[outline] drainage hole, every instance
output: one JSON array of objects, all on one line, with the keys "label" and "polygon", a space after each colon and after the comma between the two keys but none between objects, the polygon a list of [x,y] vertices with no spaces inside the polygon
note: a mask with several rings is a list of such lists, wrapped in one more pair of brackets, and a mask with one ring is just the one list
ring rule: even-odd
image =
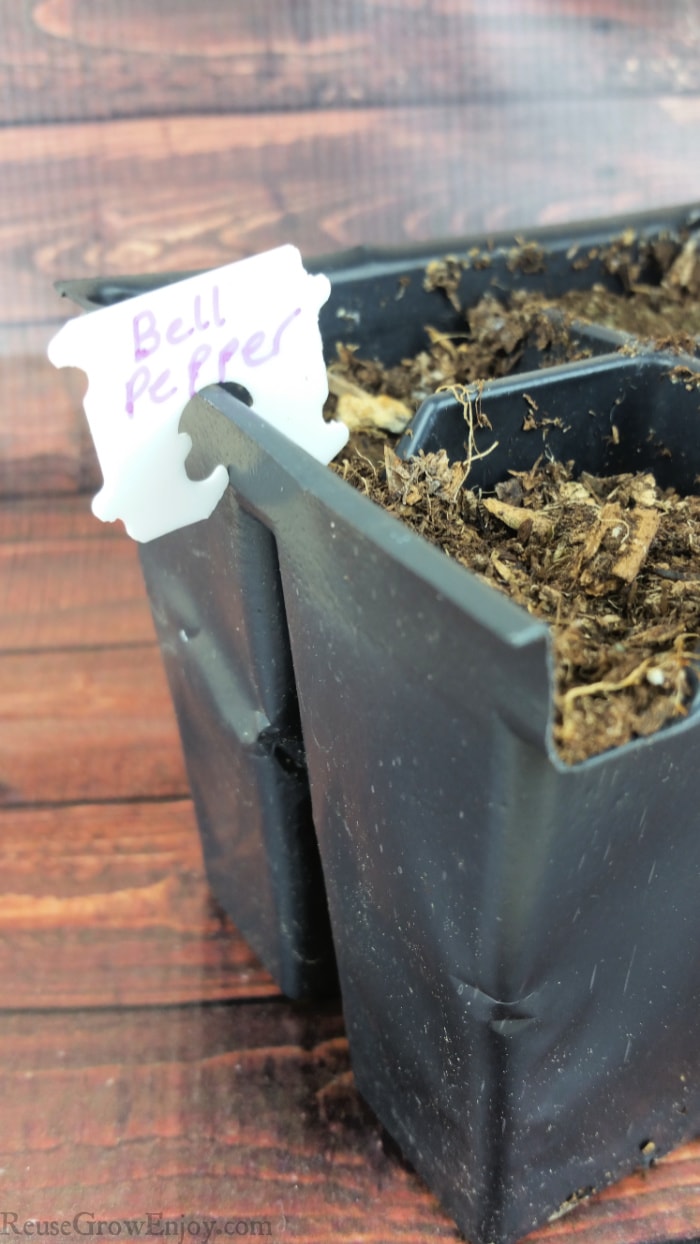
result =
[{"label": "drainage hole", "polygon": [[222,382],[219,386],[247,406],[252,408],[253,402],[253,398],[249,390],[241,384],[234,382]]}]

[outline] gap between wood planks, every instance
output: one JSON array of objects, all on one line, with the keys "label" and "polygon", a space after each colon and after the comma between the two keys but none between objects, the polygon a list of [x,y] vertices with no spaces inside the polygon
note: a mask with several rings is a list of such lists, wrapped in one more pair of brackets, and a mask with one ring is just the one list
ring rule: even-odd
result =
[{"label": "gap between wood planks", "polygon": [[[634,100],[528,101],[404,108],[340,110],[273,115],[170,117],[0,129],[4,224],[0,244],[0,450],[0,496],[97,491],[101,477],[80,405],[86,382],[80,371],[54,371],[44,355],[49,337],[71,310],[51,288],[58,278],[208,268],[286,242],[296,243],[307,256],[331,252],[359,243],[389,244],[553,223],[682,202],[696,196],[700,137],[697,125],[698,96]],[[575,160],[569,136],[576,132]]]},{"label": "gap between wood planks", "polygon": [[[301,1191],[284,1204],[306,1239],[351,1238],[365,1228],[375,1201],[382,1239],[422,1239],[438,1230],[450,1239],[455,1231],[421,1183],[402,1166],[352,1089],[335,1074],[347,1071],[347,1049],[337,1008],[296,1008],[277,998],[277,990],[237,932],[217,911],[206,888],[191,804],[181,798],[146,804],[136,800],[55,808],[17,807],[0,811],[0,1006],[0,1045],[5,1116],[0,1152],[5,1175],[16,1196],[31,1197],[33,1215],[89,1193],[109,1215],[141,1209],[123,1188],[143,1189],[144,1163],[155,1179],[178,1163],[178,1203],[230,1206],[233,1165],[236,1197],[263,1209],[274,1189],[287,1198],[292,1175]],[[158,727],[165,767],[174,763],[164,684],[156,712],[148,681],[159,667],[156,644],[139,649],[140,661],[153,658],[147,678],[140,663],[133,679],[122,666],[100,672],[105,653],[85,655],[82,644],[111,625],[112,639],[148,621],[133,545],[113,530],[97,526],[83,498],[0,505],[0,550],[16,554],[9,642],[18,642],[22,616],[32,617],[31,584],[47,582],[46,615],[76,647],[59,655],[37,649],[31,658],[6,650],[0,662],[15,662],[15,683],[0,676],[0,705],[33,786],[24,795],[33,800],[42,786],[73,799],[123,783],[135,792],[154,783],[134,780],[128,748],[109,779],[98,752],[92,768],[69,769],[77,738],[94,739],[97,716],[109,709],[112,753],[125,746],[123,725],[135,696],[146,696]],[[620,1183],[534,1238],[636,1244],[656,1236],[672,1237],[700,1227],[697,1187],[700,1144],[679,1148],[655,1169]],[[51,628],[37,607],[37,643],[51,643]],[[255,1001],[251,1007],[220,1008],[198,1005],[223,999]],[[93,585],[70,619],[85,574]],[[279,1151],[286,1153],[285,1180],[279,1184]],[[66,703],[70,668],[80,672]],[[118,601],[133,615],[119,620]],[[85,1145],[92,1156],[86,1175]]]},{"label": "gap between wood planks", "polygon": [[360,0],[330,8],[321,0],[312,0],[301,6],[290,0],[245,0],[234,7],[222,0],[205,0],[197,5],[145,6],[132,0],[95,5],[89,0],[56,0],[38,5],[30,0],[15,0],[4,15],[0,67],[0,125],[201,112],[219,113],[432,103],[490,98],[559,98],[687,92],[699,86],[697,37],[684,0],[668,0],[662,5],[645,0],[619,0],[613,7],[598,0],[521,0],[515,4],[502,0],[398,6],[375,0]]},{"label": "gap between wood planks", "polygon": [[362,242],[383,244],[508,229],[682,202],[697,195],[695,172],[700,146],[695,119],[697,98],[561,101],[555,109],[545,100],[526,101],[513,109],[506,103],[220,117],[211,115],[0,129],[0,167],[4,180],[4,223],[0,248],[0,325],[28,325],[62,319],[63,308],[51,285],[60,278],[210,268],[285,241],[297,244],[306,255],[327,253]]}]

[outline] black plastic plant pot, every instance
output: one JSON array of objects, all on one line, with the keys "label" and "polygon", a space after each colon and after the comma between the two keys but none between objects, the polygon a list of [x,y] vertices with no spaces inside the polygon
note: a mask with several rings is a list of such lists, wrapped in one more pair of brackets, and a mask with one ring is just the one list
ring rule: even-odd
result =
[{"label": "black plastic plant pot", "polygon": [[[141,546],[142,564],[181,731],[210,883],[218,898],[289,997],[318,996],[333,990],[337,983],[323,881],[310,809],[310,794],[275,543],[267,530],[243,511],[231,491],[209,521]],[[511,236],[446,242],[396,251],[357,250],[321,259],[308,266],[330,274],[333,294],[321,314],[321,328],[329,359],[334,355],[336,341],[357,343],[363,352],[391,364],[425,346],[425,324],[450,332],[463,322],[443,291],[423,287],[427,263],[450,252],[463,256],[459,297],[469,306],[486,293],[528,288],[552,295],[599,282],[618,289],[621,281],[602,260],[602,249],[631,223],[626,219],[544,231],[533,236],[531,248],[518,247]],[[66,282],[59,288],[88,310],[110,305],[188,274],[167,274]],[[684,237],[696,222],[692,208],[637,217],[632,223],[638,244],[665,236]],[[591,356],[605,356],[618,347],[620,338],[593,325],[572,335]],[[516,374],[560,361],[556,342],[543,350],[525,339],[515,365]],[[187,467],[194,474],[201,449],[197,436]],[[421,436],[429,431],[425,416],[421,415]]]},{"label": "black plastic plant pot", "polygon": [[[192,402],[183,425],[207,447],[208,464],[225,459],[238,504],[272,533],[277,551],[310,785],[355,1076],[363,1095],[471,1241],[511,1241],[694,1132],[700,1120],[697,1053],[700,1048],[700,905],[697,900],[700,718],[695,710],[664,732],[569,767],[553,753],[550,736],[552,694],[547,628],[323,468],[219,389]],[[650,426],[665,434],[655,390],[679,388],[659,378],[653,361],[622,359],[601,376],[599,438],[605,443],[610,394],[646,393],[627,414],[641,445]],[[609,463],[608,449],[590,446],[588,408],[569,436],[589,467]],[[483,398],[495,426],[497,405],[514,401],[497,381]],[[577,381],[575,368],[552,375],[553,394]]]},{"label": "black plastic plant pot", "polygon": [[[337,993],[337,976],[324,887],[311,813],[309,789],[274,537],[242,508],[229,488],[212,518],[140,546],[141,563],[179,725],[211,889],[275,978],[283,992],[293,998]],[[188,460],[189,470],[196,471],[200,450],[195,445]]]},{"label": "black plastic plant pot", "polygon": [[[354,1069],[360,1091],[465,1232],[477,1244],[508,1243],[697,1131],[700,1118],[699,716],[697,709],[657,734],[569,767],[552,747],[552,669],[548,629],[316,462],[221,387],[192,400],[180,424],[194,439],[187,470],[199,478],[224,461],[232,486],[210,520],[143,546],[142,560],[183,738],[210,878],[215,892],[286,990],[294,996],[332,987],[334,946]],[[528,469],[544,448],[594,473],[652,469],[660,484],[690,491],[700,470],[699,389],[675,379],[698,362],[638,348],[619,353],[621,338],[596,328],[579,330],[583,360],[531,372],[527,342],[516,373],[485,385],[482,400],[500,447],[474,466],[472,482],[488,490],[511,469]],[[440,253],[484,254],[484,241],[445,244],[399,256],[358,254],[319,262],[334,284],[321,324],[330,357],[336,340],[353,341],[388,365],[423,346],[425,324],[455,329],[458,315],[442,292],[423,289],[425,264]],[[596,253],[630,224],[638,239],[687,236],[696,218],[685,208],[670,214],[539,234],[536,271],[514,261],[512,240],[495,239],[487,265],[465,268],[459,292],[463,304],[474,303],[488,288],[562,290],[616,280]],[[444,393],[425,402],[399,452],[444,448],[463,457],[464,423],[461,405]],[[67,290],[89,307],[128,296],[167,277],[73,285]],[[526,394],[560,423],[547,436],[522,430]]]}]

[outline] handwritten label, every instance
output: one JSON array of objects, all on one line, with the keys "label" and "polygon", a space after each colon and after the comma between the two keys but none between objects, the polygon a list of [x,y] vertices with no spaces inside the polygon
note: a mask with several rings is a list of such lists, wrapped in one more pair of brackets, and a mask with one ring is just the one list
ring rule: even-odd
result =
[{"label": "handwritten label", "polygon": [[220,464],[205,481],[190,481],[184,465],[191,446],[190,437],[178,431],[180,416],[189,399],[207,384],[233,382],[251,394],[253,410],[320,461],[328,463],[347,442],[348,431],[342,424],[323,421],[322,409],[328,390],[317,314],[331,291],[327,277],[306,274],[297,248],[283,247],[165,287],[68,321],[50,343],[48,353],[54,366],[78,366],[89,376],[84,406],[104,476],[104,485],[93,501],[93,512],[106,522],[121,518],[132,538],[144,542],[210,516],[228,484],[227,468]]}]

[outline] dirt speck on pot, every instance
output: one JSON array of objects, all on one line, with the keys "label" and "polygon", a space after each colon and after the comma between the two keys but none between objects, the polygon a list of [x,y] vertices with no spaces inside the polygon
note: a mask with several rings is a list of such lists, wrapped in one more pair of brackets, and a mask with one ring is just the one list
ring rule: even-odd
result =
[{"label": "dirt speck on pot", "polygon": [[589,1186],[578,1189],[568,1197],[548,1219],[550,1223],[555,1221],[567,1215],[588,1199],[594,1194],[595,1189]]},{"label": "dirt speck on pot", "polygon": [[461,310],[461,305],[458,292],[460,284],[463,267],[462,263],[455,256],[448,256],[443,260],[435,260],[427,265],[424,281],[424,288],[428,291],[442,289],[457,312]]}]

